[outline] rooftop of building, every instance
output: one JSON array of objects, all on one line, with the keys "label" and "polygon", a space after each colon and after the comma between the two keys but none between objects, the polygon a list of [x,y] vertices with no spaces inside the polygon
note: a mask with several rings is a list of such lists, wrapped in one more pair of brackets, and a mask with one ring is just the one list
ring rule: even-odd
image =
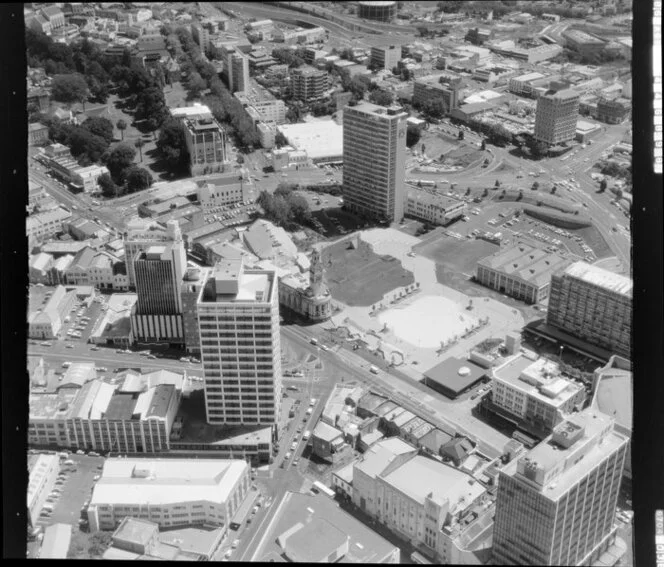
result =
[{"label": "rooftop of building", "polygon": [[170,111],[172,116],[178,118],[190,117],[195,116],[204,115],[208,115],[212,116],[211,110],[207,106],[200,103],[194,103],[193,105],[185,107],[175,108],[171,108]]},{"label": "rooftop of building", "polygon": [[492,377],[537,399],[549,405],[559,406],[583,389],[582,385],[561,376],[558,364],[545,358],[540,358],[534,361],[522,353],[518,353],[499,366],[492,369]]},{"label": "rooftop of building", "polygon": [[127,516],[123,519],[113,535],[113,541],[120,540],[124,542],[146,546],[154,536],[155,532],[159,531],[158,525],[149,521]]},{"label": "rooftop of building", "polygon": [[[508,464],[504,469],[507,474],[523,476],[518,470],[533,471],[530,479],[548,499],[555,501],[565,494],[568,490],[622,445],[626,443],[627,439],[613,430],[614,419],[591,407],[583,411],[575,414],[556,427],[553,434],[522,457]],[[577,438],[565,446],[555,441],[556,438],[561,439],[566,433]]]},{"label": "rooftop of building", "polygon": [[242,259],[225,259],[215,265],[209,278],[201,292],[200,303],[237,302],[270,302],[276,284],[274,272],[263,270],[255,270],[244,267]]},{"label": "rooftop of building", "polygon": [[605,414],[614,418],[617,426],[621,427],[624,431],[631,431],[633,422],[633,378],[631,370],[613,363],[617,357],[614,356],[604,367],[596,370],[597,383],[592,405]]},{"label": "rooftop of building", "polygon": [[584,262],[580,261],[572,264],[565,271],[566,275],[576,278],[609,291],[622,295],[631,299],[632,298],[633,282],[630,278]]},{"label": "rooftop of building", "polygon": [[189,526],[164,531],[162,530],[159,535],[159,540],[163,543],[177,546],[181,551],[211,557],[224,532],[224,528],[207,528],[200,526]]},{"label": "rooftop of building", "polygon": [[355,464],[356,469],[361,471],[371,478],[374,478],[382,473],[386,468],[397,456],[410,453],[418,453],[416,448],[397,437],[391,437],[378,442],[369,448],[364,454],[361,460]]},{"label": "rooftop of building", "polygon": [[314,495],[291,492],[287,492],[279,506],[279,512],[275,520],[268,528],[259,544],[256,558],[260,561],[268,561],[273,558],[281,562],[283,551],[277,540],[289,531],[295,534],[299,531],[294,529],[298,525],[314,527],[305,529],[292,543],[291,551],[298,557],[324,559],[324,552],[331,553],[343,545],[343,537],[347,538],[348,548],[343,557],[337,557],[336,561],[343,563],[379,563],[400,552],[396,547],[358,520],[338,507],[337,503],[322,494]]},{"label": "rooftop of building", "polygon": [[577,41],[586,43],[599,45],[603,45],[605,42],[581,30],[572,29],[568,29],[561,33],[565,37],[571,38]]},{"label": "rooftop of building", "polygon": [[453,357],[450,357],[431,368],[424,373],[426,378],[458,394],[482,378],[486,376],[486,370],[475,364],[469,361]]},{"label": "rooftop of building", "polygon": [[226,502],[233,489],[247,471],[248,464],[242,460],[210,459],[153,459],[109,458],[105,462],[101,477],[93,489],[90,505],[106,504],[142,503],[152,505],[162,505],[176,502],[211,501],[222,504]]},{"label": "rooftop of building", "polygon": [[552,274],[568,265],[570,260],[560,254],[547,252],[543,249],[522,243],[502,249],[492,255],[482,259],[477,264],[481,266],[517,277],[525,282],[541,287],[549,284]]},{"label": "rooftop of building", "polygon": [[469,475],[453,467],[422,456],[416,456],[381,478],[388,484],[417,502],[423,505],[427,496],[441,504],[445,499],[449,500],[451,514],[458,507],[462,510],[485,491],[484,487]]},{"label": "rooftop of building", "polygon": [[415,200],[424,204],[442,208],[443,209],[450,209],[459,205],[463,205],[464,201],[437,193],[433,193],[416,188],[408,187],[407,192],[407,198]]},{"label": "rooftop of building", "polygon": [[343,434],[340,430],[321,421],[319,421],[316,425],[313,431],[313,436],[323,440],[324,441],[331,442],[336,439],[343,435]]},{"label": "rooftop of building", "polygon": [[38,455],[30,455],[28,460],[29,480],[27,495],[28,507],[37,494],[46,474],[52,469],[58,470],[59,456],[54,454],[40,454]]},{"label": "rooftop of building", "polygon": [[289,143],[298,150],[306,151],[308,157],[313,160],[329,157],[341,156],[343,153],[343,127],[331,119],[305,123],[279,125],[277,128],[287,139]]},{"label": "rooftop of building", "polygon": [[363,113],[371,116],[391,118],[395,117],[402,118],[406,118],[408,115],[400,106],[393,106],[388,108],[368,102],[362,101],[355,105],[346,107],[345,108],[344,116],[351,113]]},{"label": "rooftop of building", "polygon": [[56,523],[45,528],[44,535],[39,554],[40,559],[66,559],[71,539],[72,531],[72,525],[65,523]]},{"label": "rooftop of building", "polygon": [[379,406],[388,401],[386,397],[380,395],[372,392],[368,392],[367,394],[362,397],[360,401],[359,406],[369,411],[374,412]]}]

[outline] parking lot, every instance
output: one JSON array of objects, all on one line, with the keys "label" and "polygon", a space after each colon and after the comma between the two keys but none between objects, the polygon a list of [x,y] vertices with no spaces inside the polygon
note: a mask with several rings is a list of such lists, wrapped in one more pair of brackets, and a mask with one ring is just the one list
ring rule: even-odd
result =
[{"label": "parking lot", "polygon": [[250,221],[252,216],[259,208],[249,200],[242,203],[238,203],[231,205],[224,205],[211,208],[205,211],[205,222],[209,224],[215,222],[220,222],[226,227],[231,227],[240,225]]},{"label": "parking lot", "polygon": [[93,301],[89,307],[79,301],[69,315],[70,321],[65,323],[59,334],[59,338],[71,342],[79,342],[86,343],[95,327],[97,321],[107,307],[101,295],[99,301]]},{"label": "parking lot", "polygon": [[104,457],[95,456],[71,454],[66,460],[62,458],[59,475],[49,501],[53,505],[53,510],[50,514],[42,512],[36,525],[44,530],[47,526],[59,523],[71,524],[73,528],[72,539],[72,547],[78,542],[87,541],[86,525],[81,526],[79,520],[83,518],[87,519],[87,515],[82,515],[82,508],[89,502],[96,477],[100,474],[103,467]]}]

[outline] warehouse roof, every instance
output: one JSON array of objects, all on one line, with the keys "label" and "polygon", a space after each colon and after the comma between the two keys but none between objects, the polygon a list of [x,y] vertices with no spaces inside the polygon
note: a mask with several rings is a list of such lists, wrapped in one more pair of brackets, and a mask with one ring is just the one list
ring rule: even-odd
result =
[{"label": "warehouse roof", "polygon": [[622,275],[617,274],[591,264],[579,261],[571,265],[566,269],[565,274],[602,288],[625,296],[630,298],[632,297],[633,283],[632,279]]}]

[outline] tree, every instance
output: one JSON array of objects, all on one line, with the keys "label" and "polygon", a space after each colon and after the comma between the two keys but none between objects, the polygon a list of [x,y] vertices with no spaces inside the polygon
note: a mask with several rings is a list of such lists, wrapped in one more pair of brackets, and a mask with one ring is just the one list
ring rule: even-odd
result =
[{"label": "tree", "polygon": [[298,122],[300,120],[302,112],[299,105],[290,105],[286,113],[286,118],[289,122],[294,123]]},{"label": "tree", "polygon": [[391,105],[394,99],[393,94],[387,91],[380,89],[374,89],[369,96],[369,100],[373,103],[382,106],[387,106]]},{"label": "tree", "polygon": [[125,120],[121,119],[120,118],[116,124],[117,129],[121,131],[122,140],[124,140],[124,132],[127,128],[128,126]]},{"label": "tree", "polygon": [[169,116],[168,108],[166,106],[162,88],[152,86],[142,91],[135,97],[137,102],[135,116],[136,120],[153,119],[160,126]]},{"label": "tree", "polygon": [[556,185],[553,185],[551,189],[551,194],[555,194],[557,190],[557,189]]},{"label": "tree", "polygon": [[98,184],[100,188],[103,195],[110,198],[119,196],[120,187],[114,183],[112,178],[109,173],[103,173],[98,179]]},{"label": "tree", "polygon": [[120,143],[105,155],[105,163],[109,170],[115,183],[122,184],[125,180],[126,170],[133,164],[136,151],[130,146],[128,144]]},{"label": "tree", "polygon": [[94,134],[82,127],[73,127],[69,132],[67,142],[74,157],[81,158],[85,158],[86,162],[91,163],[99,161],[104,153],[108,150],[109,144],[102,138]]},{"label": "tree", "polygon": [[207,88],[207,83],[199,73],[195,72],[188,77],[187,84],[188,93],[189,97],[193,99],[199,97],[202,91]]},{"label": "tree", "polygon": [[607,188],[608,184],[605,178],[600,181],[600,192],[604,192]]},{"label": "tree", "polygon": [[482,195],[483,198],[486,198],[488,195],[488,189],[486,188],[484,188]]},{"label": "tree", "polygon": [[622,199],[623,197],[623,190],[619,188],[618,187],[615,191],[616,199],[618,201]]},{"label": "tree", "polygon": [[481,143],[481,149],[482,151],[486,150],[486,141],[483,139]]},{"label": "tree", "polygon": [[471,193],[471,189],[472,188],[468,187],[465,193],[465,196],[469,196]]},{"label": "tree", "polygon": [[172,172],[179,171],[186,171],[189,164],[189,154],[187,149],[184,126],[178,121],[171,118],[161,126],[160,133],[157,142],[157,148],[165,164],[169,167]]},{"label": "tree", "polygon": [[87,83],[82,75],[74,73],[75,74],[66,74],[56,75],[53,79],[51,87],[51,94],[54,100],[68,104],[79,102],[83,103],[87,100],[88,92],[88,87]]},{"label": "tree", "polygon": [[494,186],[496,189],[500,188],[501,184],[499,180],[497,178],[494,185]]},{"label": "tree", "polygon": [[532,156],[535,157],[540,157],[545,156],[548,152],[548,148],[547,144],[534,138],[535,137],[528,137],[527,144]]},{"label": "tree", "polygon": [[420,139],[421,133],[420,128],[412,124],[407,126],[406,139],[406,144],[408,148],[412,147],[418,143]]},{"label": "tree", "polygon": [[130,193],[146,189],[151,186],[153,179],[148,170],[137,166],[131,166],[126,172],[126,178],[127,188]]},{"label": "tree", "polygon": [[114,140],[113,125],[109,119],[102,117],[92,117],[85,120],[81,126],[93,134],[105,140],[109,144]]},{"label": "tree", "polygon": [[284,134],[281,131],[277,131],[277,132],[275,136],[275,147],[280,148],[286,145],[288,145],[288,141]]},{"label": "tree", "polygon": [[465,135],[463,131],[461,130],[459,130],[458,135],[458,140],[464,140]]},{"label": "tree", "polygon": [[140,160],[142,163],[142,147],[143,147],[145,143],[143,139],[142,138],[138,138],[135,142],[134,145],[139,151],[140,156]]},{"label": "tree", "polygon": [[535,181],[532,186],[532,190],[537,191],[539,188],[539,182]]}]

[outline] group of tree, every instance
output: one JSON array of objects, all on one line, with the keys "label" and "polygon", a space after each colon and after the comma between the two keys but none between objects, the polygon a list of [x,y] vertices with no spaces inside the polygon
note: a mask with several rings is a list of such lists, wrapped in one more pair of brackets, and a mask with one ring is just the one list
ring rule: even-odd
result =
[{"label": "group of tree", "polygon": [[263,190],[256,201],[264,211],[266,218],[278,225],[286,228],[291,227],[296,223],[303,223],[311,220],[311,212],[307,200],[302,196],[296,193],[293,186],[282,183],[277,188],[273,195]]},{"label": "group of tree", "polygon": [[418,143],[421,137],[421,129],[417,126],[413,124],[409,124],[407,127],[406,136],[406,144],[408,148],[412,147]]},{"label": "group of tree", "polygon": [[40,116],[41,122],[47,126],[49,131],[49,138],[53,141],[68,146],[73,157],[77,159],[81,165],[89,165],[100,161],[101,157],[108,149],[113,139],[113,124],[106,118],[89,118],[81,125],[66,123],[54,117]]},{"label": "group of tree", "polygon": [[302,49],[295,51],[295,52],[285,47],[274,48],[272,52],[272,57],[281,64],[287,64],[291,69],[300,67],[306,63],[303,57],[303,51]]},{"label": "group of tree", "polygon": [[106,197],[117,197],[126,194],[146,189],[152,185],[153,179],[149,171],[136,165],[134,161],[136,154],[135,150],[129,144],[120,143],[102,156],[102,161],[109,170],[109,174],[103,174],[99,179],[99,185],[102,192]]},{"label": "group of tree", "polygon": [[497,146],[502,147],[513,142],[513,134],[502,125],[500,124],[492,124],[474,119],[471,119],[469,124],[472,129],[478,131],[486,136],[486,140],[490,143]]},{"label": "group of tree", "polygon": [[157,148],[164,163],[168,164],[169,170],[173,173],[186,173],[189,165],[189,154],[186,143],[184,125],[176,119],[171,118],[162,124],[157,142]]},{"label": "group of tree", "polygon": [[417,105],[418,110],[420,110],[425,117],[429,118],[440,119],[447,115],[449,108],[447,103],[441,98],[433,99]]},{"label": "group of tree", "polygon": [[382,106],[389,106],[393,103],[394,99],[394,95],[390,92],[379,88],[374,88],[376,89],[371,90],[369,96],[369,101],[375,104]]},{"label": "group of tree", "polygon": [[613,161],[607,161],[602,164],[600,170],[602,174],[617,178],[624,179],[631,179],[632,174],[632,170],[631,165],[621,165]]},{"label": "group of tree", "polygon": [[342,70],[339,74],[341,80],[342,88],[347,92],[351,92],[353,97],[351,101],[356,102],[364,98],[366,92],[371,88],[372,84],[371,79],[366,76],[360,75],[351,76],[347,70]]}]

